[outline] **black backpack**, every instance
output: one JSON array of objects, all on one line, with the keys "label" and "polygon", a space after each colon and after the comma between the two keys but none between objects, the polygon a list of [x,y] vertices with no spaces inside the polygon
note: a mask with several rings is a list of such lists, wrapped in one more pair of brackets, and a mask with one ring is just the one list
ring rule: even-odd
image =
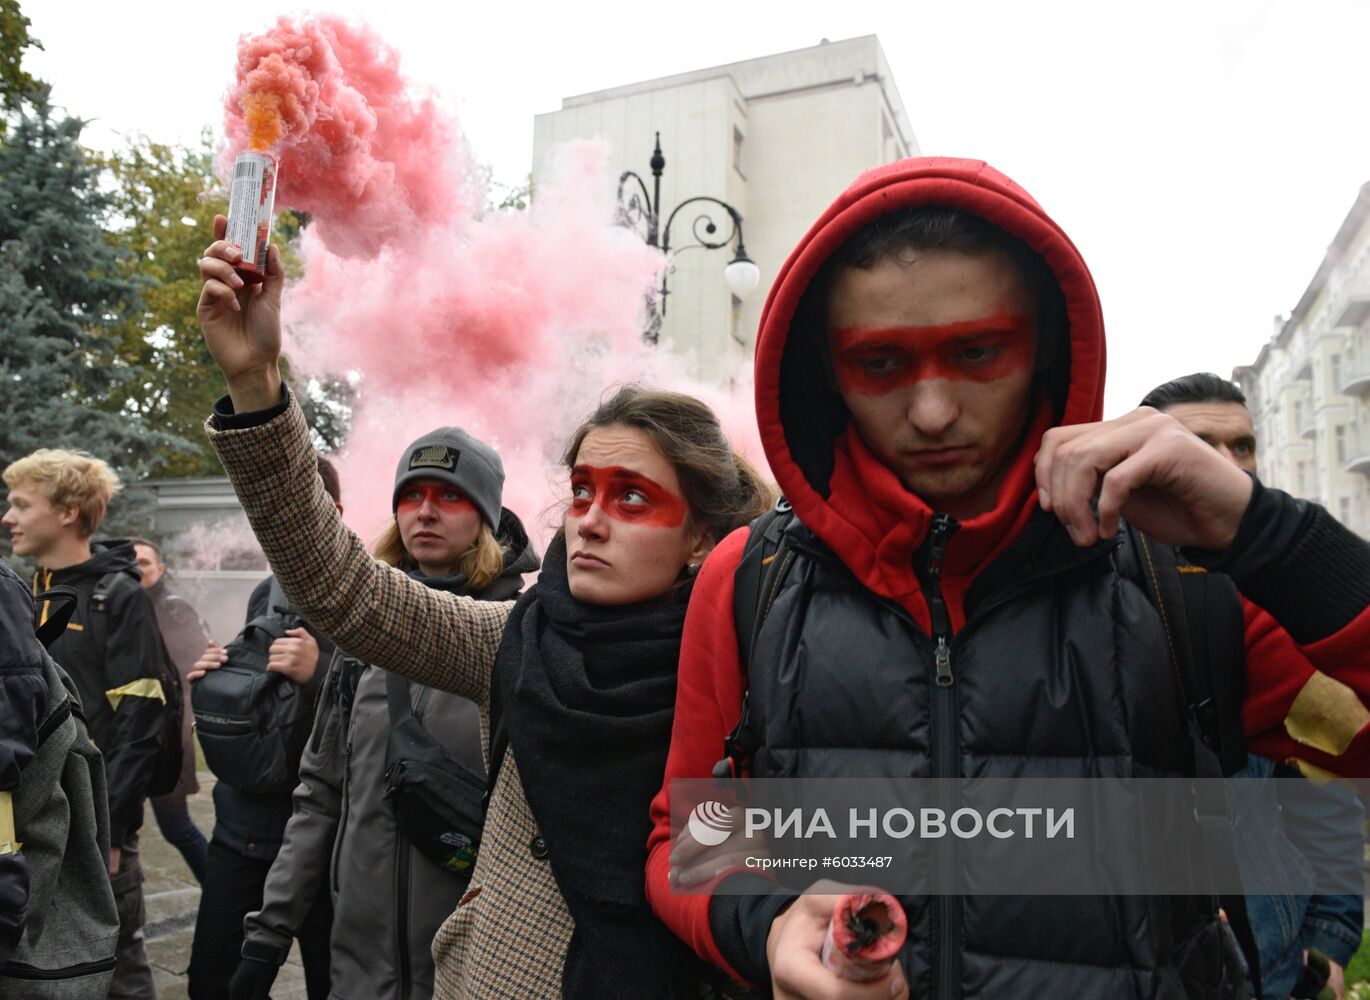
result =
[{"label": "black backpack", "polygon": [[206,764],[218,779],[243,792],[258,794],[279,794],[291,791],[298,782],[298,768],[313,723],[311,702],[290,678],[267,670],[270,646],[291,629],[303,627],[304,621],[291,607],[272,577],[267,612],[250,620],[239,634],[224,647],[228,659],[217,669],[208,672],[192,686],[191,700],[199,742]]},{"label": "black backpack", "polygon": [[[154,628],[156,635],[157,676],[164,696],[158,752],[147,794],[152,797],[168,794],[177,786],[182,772],[183,758],[182,728],[184,705],[180,672],[166,647],[159,628]],[[103,649],[110,598],[119,587],[142,586],[123,572],[113,572],[100,577],[90,599],[91,624],[99,623],[96,638],[97,648]]]},{"label": "black backpack", "polygon": [[[1185,562],[1175,547],[1156,542],[1124,522],[1117,558],[1118,569],[1125,577],[1139,583],[1160,614],[1166,635],[1168,658],[1180,684],[1195,766],[1195,779],[1218,779],[1230,776],[1246,764],[1246,745],[1239,712],[1245,692],[1243,671],[1218,669],[1220,663],[1245,663],[1242,607],[1237,589],[1226,576],[1206,572]],[[782,496],[773,509],[754,521],[734,578],[734,615],[742,671],[748,673],[756,640],[796,554],[785,535],[796,519],[787,500]],[[1222,884],[1238,884],[1229,805],[1216,780],[1196,781],[1194,816],[1202,831],[1206,856]],[[746,773],[757,743],[749,725],[749,689],[745,687],[739,721],[725,741],[724,755],[714,767],[714,777],[725,780]],[[1261,992],[1258,952],[1243,895],[1214,897],[1226,914],[1256,996]]]},{"label": "black backpack", "polygon": [[[104,761],[89,735],[74,684],[45,650],[16,644],[12,654],[37,656],[41,661],[46,706],[39,721],[36,747],[12,796],[17,838],[24,843],[29,880],[28,905],[23,935],[7,962],[0,960],[0,997],[39,1000],[106,996],[114,972],[119,920],[108,872],[109,832]],[[21,609],[6,601],[0,611],[7,618],[0,632],[33,629],[44,648],[62,634],[77,604],[77,592],[69,587],[57,587],[35,596],[38,603],[51,602],[52,609],[44,625],[14,616]],[[5,567],[2,574],[18,589],[22,588]]]}]

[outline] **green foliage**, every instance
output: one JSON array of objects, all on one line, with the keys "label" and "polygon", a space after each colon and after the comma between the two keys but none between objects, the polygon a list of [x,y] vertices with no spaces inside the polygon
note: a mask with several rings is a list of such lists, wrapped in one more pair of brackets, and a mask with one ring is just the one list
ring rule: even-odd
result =
[{"label": "green foliage", "polygon": [[99,224],[109,205],[97,186],[97,169],[78,144],[83,123],[71,117],[55,118],[44,87],[10,118],[10,129],[0,142],[0,331],[0,467],[41,446],[82,448],[109,461],[127,478],[138,478],[163,454],[185,448],[184,441],[149,424],[141,414],[122,407],[127,388],[141,377],[136,361],[122,352],[117,330],[142,305],[138,287],[121,269],[118,251],[107,242]]},{"label": "green foliage", "polygon": [[18,110],[21,101],[39,91],[40,84],[22,69],[22,60],[25,50],[31,47],[41,49],[41,44],[29,35],[30,20],[22,14],[18,0],[0,0],[0,106],[9,111]]},{"label": "green foliage", "polygon": [[[162,144],[141,136],[102,161],[111,193],[105,224],[111,242],[122,251],[121,266],[126,277],[142,289],[141,306],[131,311],[117,329],[120,355],[143,376],[122,386],[121,407],[193,443],[190,449],[163,455],[150,471],[162,477],[222,475],[218,462],[205,440],[201,425],[225,386],[201,335],[195,311],[201,287],[197,263],[211,239],[213,216],[227,212],[227,201],[214,172],[215,149],[208,129],[197,146],[188,148]],[[323,383],[315,394],[324,409],[320,444],[336,448],[347,428],[346,385]],[[299,262],[289,251],[290,241],[300,232],[302,221],[286,211],[277,215],[275,236],[289,275],[298,272]]]},{"label": "green foliage", "polygon": [[195,313],[200,287],[197,262],[211,239],[213,215],[227,210],[223,193],[216,191],[213,170],[214,151],[207,132],[197,148],[180,148],[137,137],[118,153],[101,159],[110,191],[105,223],[109,241],[122,252],[119,259],[122,276],[143,291],[138,309],[129,310],[115,330],[120,355],[143,375],[121,386],[120,406],[193,443],[191,448],[161,456],[149,472],[162,476],[220,475],[221,471],[200,429],[214,399],[223,392],[223,384],[201,337]]}]

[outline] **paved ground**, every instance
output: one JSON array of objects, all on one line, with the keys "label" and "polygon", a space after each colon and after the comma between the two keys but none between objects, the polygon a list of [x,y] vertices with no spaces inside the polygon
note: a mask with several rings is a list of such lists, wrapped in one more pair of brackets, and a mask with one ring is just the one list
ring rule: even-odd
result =
[{"label": "paved ground", "polygon": [[[148,951],[154,967],[159,1000],[187,1000],[185,971],[188,964],[200,890],[179,853],[161,838],[149,807],[141,835],[141,851],[146,880],[144,888],[146,897]],[[272,990],[273,1000],[303,1000],[306,994],[297,948],[282,970]],[[213,827],[213,807],[211,791],[215,778],[208,771],[200,771],[201,791],[190,799],[190,812],[207,839]]]}]

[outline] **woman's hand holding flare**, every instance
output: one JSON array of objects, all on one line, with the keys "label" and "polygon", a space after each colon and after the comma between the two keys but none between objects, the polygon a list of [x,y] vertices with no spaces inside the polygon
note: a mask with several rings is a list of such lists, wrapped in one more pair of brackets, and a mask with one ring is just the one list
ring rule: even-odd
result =
[{"label": "woman's hand holding flare", "polygon": [[234,269],[243,256],[239,247],[224,240],[228,220],[223,216],[214,217],[214,240],[198,263],[203,285],[196,311],[206,344],[225,378],[236,413],[270,408],[280,401],[281,381],[278,364],[281,348],[280,311],[284,272],[279,253],[274,244],[268,251],[265,278],[261,284],[246,284]]}]

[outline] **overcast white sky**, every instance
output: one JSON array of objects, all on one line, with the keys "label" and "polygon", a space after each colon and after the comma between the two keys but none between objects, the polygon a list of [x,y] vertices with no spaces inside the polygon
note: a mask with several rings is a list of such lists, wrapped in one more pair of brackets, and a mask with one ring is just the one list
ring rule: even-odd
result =
[{"label": "overcast white sky", "polygon": [[[1091,266],[1103,298],[1110,347],[1108,414],[1124,413],[1154,384],[1199,368],[1228,374],[1233,365],[1251,362],[1272,331],[1272,316],[1294,307],[1369,173],[1370,5],[1362,0],[1209,0],[1181,2],[952,2],[843,0],[839,3],[698,0],[612,5],[592,0],[480,4],[401,0],[367,4],[338,0],[311,9],[364,18],[401,52],[408,75],[449,99],[480,159],[492,166],[496,179],[517,184],[530,168],[533,114],[557,108],[564,96],[867,33],[880,36],[923,152],[984,158],[1024,185],[1072,236]],[[193,141],[204,124],[218,125],[239,34],[260,31],[280,15],[311,8],[271,3],[198,4],[177,0],[22,0],[44,47],[26,65],[54,85],[56,102],[92,122],[86,141],[107,148],[135,130],[161,140]]]}]

